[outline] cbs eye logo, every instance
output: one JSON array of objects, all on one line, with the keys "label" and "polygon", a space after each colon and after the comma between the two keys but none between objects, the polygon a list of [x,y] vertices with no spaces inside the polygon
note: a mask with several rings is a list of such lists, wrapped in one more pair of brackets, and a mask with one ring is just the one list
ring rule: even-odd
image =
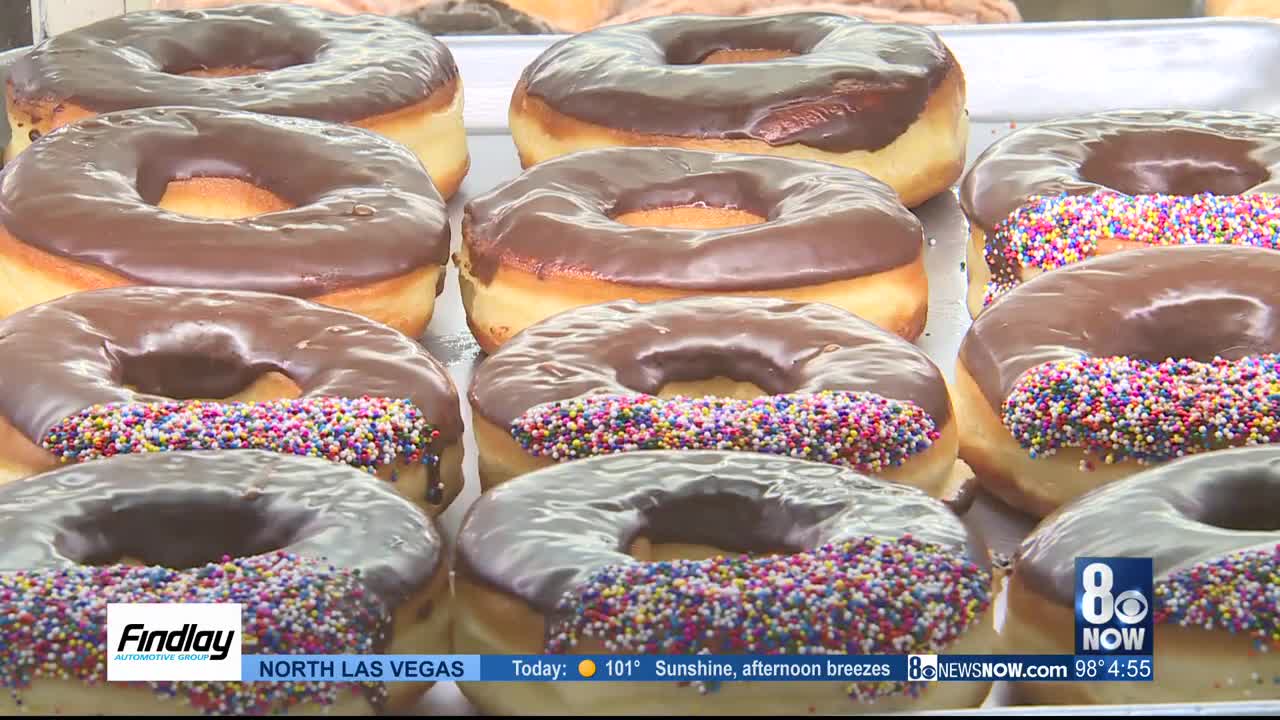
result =
[{"label": "cbs eye logo", "polygon": [[1145,619],[1149,610],[1149,603],[1137,590],[1128,590],[1116,597],[1113,611],[1117,619],[1126,624],[1136,624]]},{"label": "cbs eye logo", "polygon": [[1150,652],[1150,637],[1152,632],[1150,559],[1111,558],[1107,559],[1090,559],[1086,562],[1077,561],[1077,653],[1144,654]]}]

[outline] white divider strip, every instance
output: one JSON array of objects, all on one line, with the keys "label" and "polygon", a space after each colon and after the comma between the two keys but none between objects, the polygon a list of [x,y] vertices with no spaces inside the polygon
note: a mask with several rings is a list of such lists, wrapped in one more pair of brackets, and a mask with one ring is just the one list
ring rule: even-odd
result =
[{"label": "white divider strip", "polygon": [[38,43],[47,37],[100,20],[122,14],[128,10],[144,9],[151,6],[150,0],[30,0],[34,42]]}]

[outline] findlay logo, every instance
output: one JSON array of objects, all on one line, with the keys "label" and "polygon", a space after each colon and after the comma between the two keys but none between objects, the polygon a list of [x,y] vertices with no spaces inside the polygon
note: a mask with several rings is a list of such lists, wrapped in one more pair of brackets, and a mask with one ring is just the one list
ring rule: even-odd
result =
[{"label": "findlay logo", "polygon": [[241,606],[237,604],[109,604],[107,623],[107,668],[109,681],[235,681],[241,679]]},{"label": "findlay logo", "polygon": [[237,631],[205,630],[192,623],[184,624],[180,630],[149,630],[143,623],[132,623],[125,626],[119,645],[114,651],[118,654],[125,654],[131,649],[136,652],[124,659],[189,661],[194,660],[226,660]]}]

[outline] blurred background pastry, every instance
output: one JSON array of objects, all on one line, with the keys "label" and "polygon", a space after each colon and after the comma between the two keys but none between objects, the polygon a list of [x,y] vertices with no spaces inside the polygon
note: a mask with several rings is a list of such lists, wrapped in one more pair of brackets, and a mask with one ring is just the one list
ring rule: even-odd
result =
[{"label": "blurred background pastry", "polygon": [[435,35],[527,35],[550,34],[561,32],[547,22],[516,9],[500,0],[448,0],[444,2],[433,2],[402,14],[403,18],[420,26]]},{"label": "blurred background pastry", "polygon": [[1017,22],[1021,20],[1017,6],[1010,0],[641,0],[609,20],[609,24],[628,22],[644,18],[682,13],[691,13],[744,16],[793,12],[829,12],[863,18],[869,21],[937,25]]},{"label": "blurred background pastry", "polygon": [[[304,5],[337,13],[351,14],[366,13],[389,15],[401,13],[418,6],[427,5],[427,0],[257,0],[257,2],[281,2],[291,4]],[[152,9],[199,9],[225,7],[240,4],[239,0],[153,0]]]},{"label": "blurred background pastry", "polygon": [[[1013,0],[267,0],[309,5],[341,13],[370,13],[401,16],[437,34],[523,34],[574,33],[603,25],[623,23],[650,17],[689,13],[739,16],[797,12],[829,12],[863,18],[870,21],[936,25],[1019,22],[1022,18]],[[232,5],[238,0],[156,0],[155,8],[191,9]]]},{"label": "blurred background pastry", "polygon": [[1211,16],[1263,17],[1280,18],[1280,3],[1275,0],[1205,0],[1205,14]]},{"label": "blurred background pastry", "polygon": [[[371,13],[382,15],[399,15],[437,34],[541,34],[553,32],[576,32],[600,25],[619,10],[620,0],[264,0],[311,6],[343,14]],[[238,4],[240,0],[155,0],[154,8],[171,9],[189,9],[223,7]]]},{"label": "blurred background pastry", "polygon": [[[834,12],[880,22],[942,25],[953,24],[1171,18],[1206,16],[1280,17],[1280,1],[1274,0],[610,0],[613,11],[595,25],[617,23],[656,15],[687,12],[733,15],[762,14],[799,11]],[[440,35],[467,34],[471,35],[564,33],[577,31],[571,21],[559,20],[561,14],[571,18],[591,14],[597,0],[532,0],[307,0],[260,0],[314,5],[340,12],[369,12],[400,15]],[[187,8],[234,4],[237,0],[155,0],[155,7]],[[0,47],[6,28],[0,26]]]}]

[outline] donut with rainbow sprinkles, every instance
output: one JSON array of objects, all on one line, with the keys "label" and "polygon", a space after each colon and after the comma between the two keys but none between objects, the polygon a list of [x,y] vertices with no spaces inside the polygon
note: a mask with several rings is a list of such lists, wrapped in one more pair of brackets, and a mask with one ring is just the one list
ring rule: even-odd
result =
[{"label": "donut with rainbow sprinkles", "polygon": [[319,459],[253,450],[232,453],[208,451],[131,455],[66,467],[0,486],[0,652],[0,714],[109,715],[168,714],[247,715],[307,714],[367,715],[411,708],[431,682],[107,682],[107,622],[110,604],[239,603],[242,626],[233,638],[243,654],[288,655],[432,654],[449,652],[449,565],[444,540],[435,522],[385,483],[357,469]]},{"label": "donut with rainbow sprinkles", "polygon": [[1203,244],[1226,244],[1276,249],[1280,242],[1280,117],[1253,113],[1167,110],[1108,112],[1042,123],[1017,130],[986,149],[963,178],[958,196],[971,225],[968,259],[970,313],[975,316],[997,298],[1031,277],[1093,257],[1130,249]]},{"label": "donut with rainbow sprinkles", "polygon": [[431,515],[443,511],[462,490],[462,422],[457,392],[446,370],[414,340],[386,326],[353,313],[286,296],[262,293],[151,287],[126,287],[73,294],[0,320],[0,484],[66,464],[94,462],[117,455],[204,450],[235,452],[254,449],[322,458],[378,475]]},{"label": "donut with rainbow sprinkles", "polygon": [[[871,478],[831,464],[729,451],[639,451],[547,467],[488,491],[471,508],[459,534],[455,559],[454,652],[481,654],[834,654],[991,653],[995,633],[992,617],[993,578],[989,556],[981,540],[942,503],[919,490]],[[622,709],[635,714],[844,714],[979,706],[991,688],[989,683],[740,682],[691,686],[674,681],[646,683],[460,683],[463,692],[482,712],[497,714],[598,714]]]},{"label": "donut with rainbow sprinkles", "polygon": [[479,472],[484,489],[539,468],[592,456],[643,450],[734,450],[787,456],[840,465],[863,473],[918,487],[935,496],[948,496],[955,473],[958,433],[943,373],[917,346],[831,305],[755,297],[707,296],[648,303],[625,300],[569,310],[528,328],[487,358],[476,371],[468,394],[480,458]]},{"label": "donut with rainbow sprinkles", "polygon": [[1100,257],[1034,278],[996,301],[975,319],[961,346],[954,395],[960,429],[960,455],[988,490],[1020,510],[1041,516],[1092,489],[1179,457],[1234,447],[1280,442],[1280,285],[1280,253],[1254,248],[1230,246],[1190,246],[1129,251]]},{"label": "donut with rainbow sprinkles", "polygon": [[1154,671],[1149,682],[1067,683],[1019,683],[1020,699],[1035,704],[1102,704],[1260,701],[1280,699],[1280,505],[1280,446],[1264,446],[1226,450],[1180,459],[1087,494],[1046,518],[1021,545],[1011,570],[1006,620],[1000,635],[1006,652],[1032,654],[1074,653],[1075,559],[1079,557],[1152,558],[1154,578],[1151,612],[1154,634],[1151,640]]}]

